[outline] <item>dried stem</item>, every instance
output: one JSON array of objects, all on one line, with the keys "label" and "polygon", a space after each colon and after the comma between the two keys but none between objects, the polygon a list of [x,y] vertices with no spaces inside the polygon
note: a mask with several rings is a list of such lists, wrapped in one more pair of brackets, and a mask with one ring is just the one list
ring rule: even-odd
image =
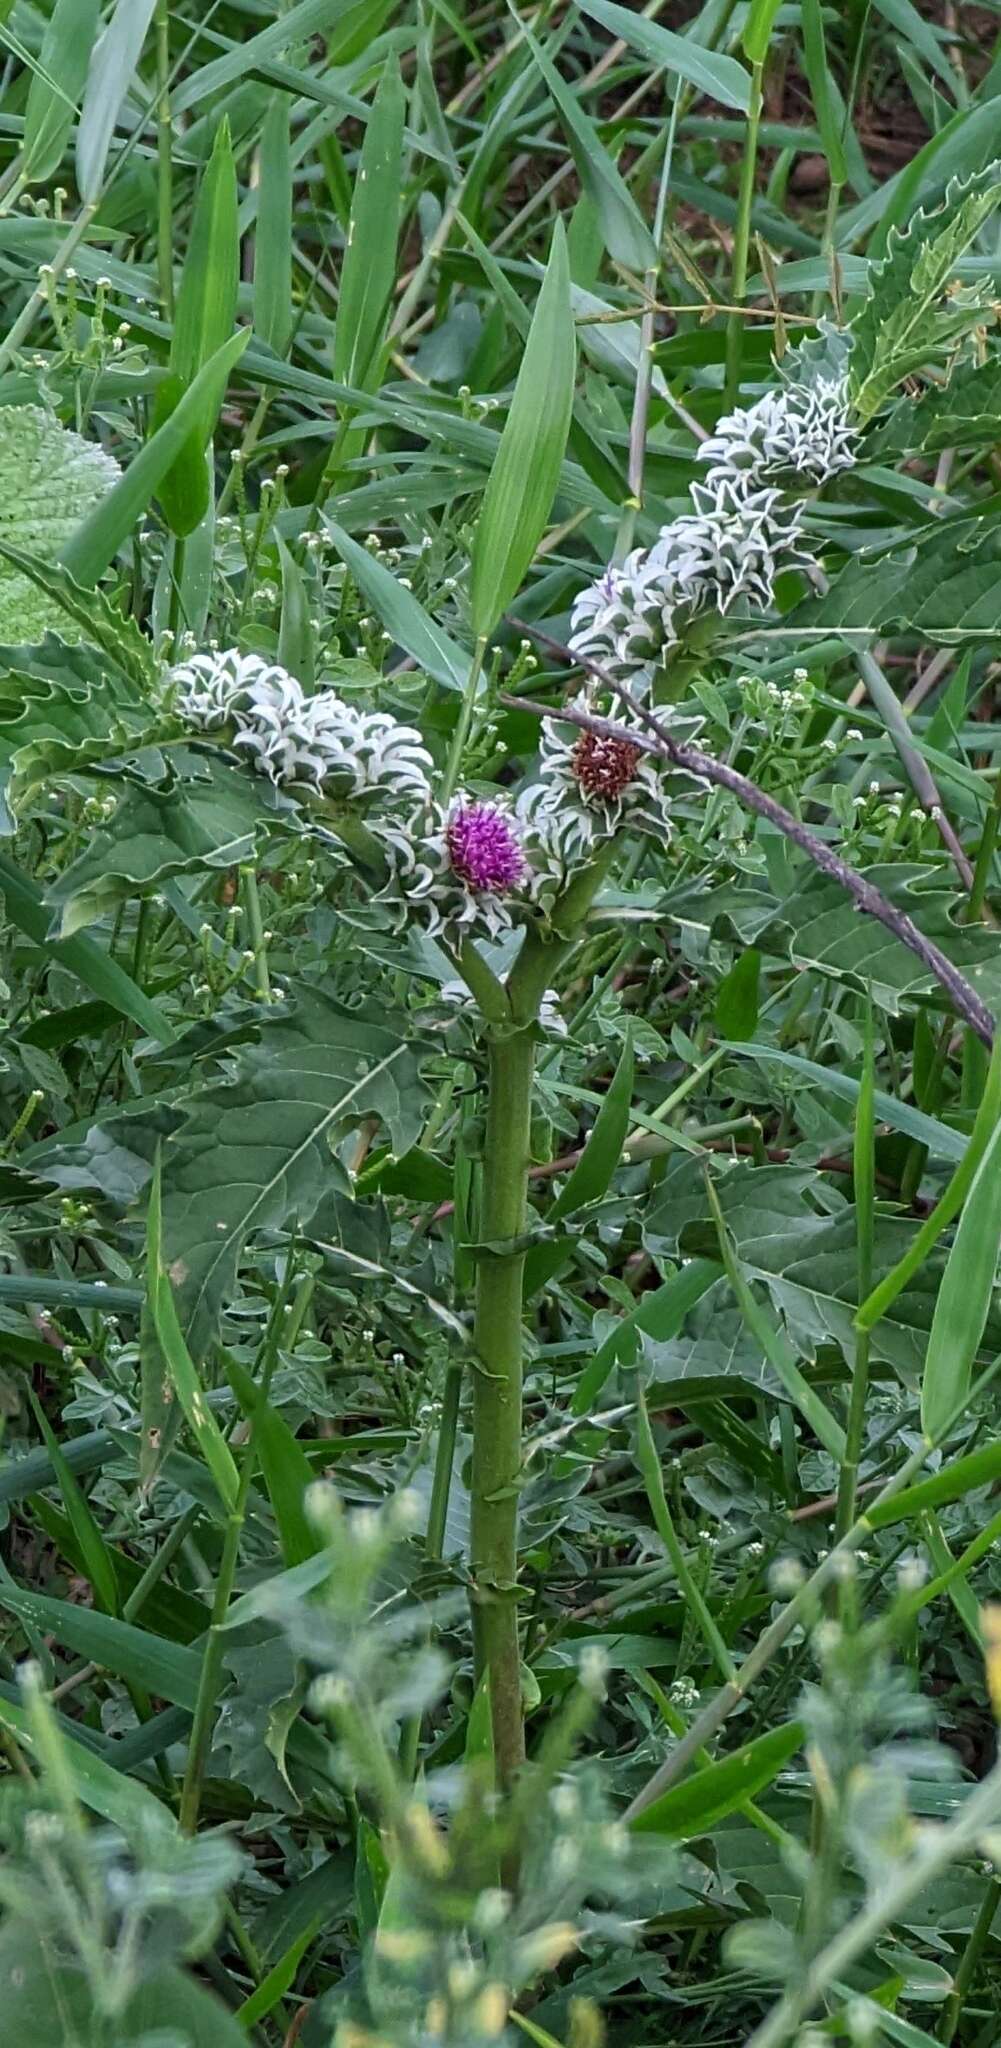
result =
[{"label": "dried stem", "polygon": [[521,696],[503,698],[508,704],[543,717],[555,717],[601,736],[624,740],[696,778],[728,790],[746,808],[770,822],[805,853],[821,871],[837,881],[863,912],[877,920],[915,956],[948,994],[956,1012],[988,1048],[993,1044],[995,1020],[973,987],[913,921],[778,802],[741,773],[698,749],[678,742],[660,720],[599,665],[583,659],[527,622],[513,620],[516,629],[564,660],[586,668],[627,703],[647,732],[648,737],[572,705],[561,705],[557,710]]}]

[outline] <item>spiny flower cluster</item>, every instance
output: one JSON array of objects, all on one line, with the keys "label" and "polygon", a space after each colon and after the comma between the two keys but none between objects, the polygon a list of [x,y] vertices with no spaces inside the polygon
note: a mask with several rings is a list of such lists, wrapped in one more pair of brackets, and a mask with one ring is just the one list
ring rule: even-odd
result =
[{"label": "spiny flower cluster", "polygon": [[435,798],[431,780],[432,762],[419,733],[384,713],[359,709],[328,688],[309,694],[281,665],[234,649],[197,654],[170,670],[168,684],[173,710],[193,729],[219,735],[276,787],[315,793],[359,808],[368,832],[379,843],[388,875],[380,898],[400,922],[415,915],[433,935],[481,929],[493,936],[511,922],[510,899],[526,879],[527,862],[514,826],[501,804],[473,801],[460,794],[446,807]]},{"label": "spiny flower cluster", "polygon": [[334,797],[358,798],[388,793],[422,799],[430,790],[431,759],[417,731],[398,723],[389,714],[358,709],[327,688],[310,695],[281,665],[234,650],[198,654],[173,669],[170,676],[174,708],[185,723],[205,732],[228,732],[230,744],[276,786],[320,789]]},{"label": "spiny flower cluster", "polygon": [[656,759],[628,738],[605,736],[552,719],[543,722],[537,780],[523,793],[518,806],[518,819],[530,851],[535,894],[547,894],[547,884],[564,885],[572,873],[622,827],[642,831],[665,842],[670,829],[666,791]]},{"label": "spiny flower cluster", "polygon": [[276,787],[314,794],[358,808],[370,838],[377,842],[386,870],[378,900],[399,925],[415,920],[432,936],[501,935],[519,907],[553,894],[624,824],[665,838],[669,827],[659,772],[652,758],[629,740],[603,738],[554,719],[543,723],[538,778],[513,811],[501,798],[485,801],[461,792],[443,805],[431,785],[432,762],[418,732],[381,712],[361,710],[327,688],[310,695],[281,665],[234,649],[196,654],[171,669],[167,683],[173,710],[194,730],[219,736]]},{"label": "spiny flower cluster", "polygon": [[783,486],[800,479],[816,487],[854,463],[856,436],[847,412],[847,387],[842,379],[820,378],[807,385],[788,383],[755,403],[723,417],[698,452],[706,475],[690,487],[692,509],[664,527],[651,550],[635,550],[620,567],[612,566],[575,601],[570,648],[635,687],[649,686],[655,668],[678,646],[699,614],[726,613],[739,605],[752,612],[770,607],[777,574],[787,567],[811,568],[811,557],[803,539],[801,506],[787,498]]}]

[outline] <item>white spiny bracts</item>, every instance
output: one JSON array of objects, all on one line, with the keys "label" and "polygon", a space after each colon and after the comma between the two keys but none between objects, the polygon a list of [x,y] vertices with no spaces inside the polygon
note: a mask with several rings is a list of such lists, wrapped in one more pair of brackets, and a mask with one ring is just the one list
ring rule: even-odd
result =
[{"label": "white spiny bracts", "polygon": [[308,695],[283,666],[234,650],[197,654],[174,668],[169,675],[175,712],[187,723],[205,732],[227,732],[231,745],[275,785],[316,789],[331,797],[374,798],[389,796],[405,806],[424,802],[430,794],[431,759],[417,731],[398,723],[389,714],[358,709],[327,688]]}]

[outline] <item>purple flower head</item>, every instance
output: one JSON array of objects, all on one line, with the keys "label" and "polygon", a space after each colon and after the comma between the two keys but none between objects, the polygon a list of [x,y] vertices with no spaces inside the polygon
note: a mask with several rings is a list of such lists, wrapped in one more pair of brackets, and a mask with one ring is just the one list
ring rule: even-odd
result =
[{"label": "purple flower head", "polygon": [[526,871],[526,862],[514,829],[502,811],[491,804],[460,799],[451,812],[445,829],[450,864],[455,873],[472,892],[504,893],[518,886]]}]

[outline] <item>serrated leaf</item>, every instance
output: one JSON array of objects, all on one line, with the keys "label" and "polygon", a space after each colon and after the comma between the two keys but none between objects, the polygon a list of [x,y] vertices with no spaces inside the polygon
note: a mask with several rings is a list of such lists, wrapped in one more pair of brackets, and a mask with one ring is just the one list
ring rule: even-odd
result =
[{"label": "serrated leaf", "polygon": [[75,974],[94,995],[131,1020],[161,1044],[170,1044],[174,1034],[168,1018],[116,961],[97,944],[85,935],[54,942],[50,938],[50,917],[36,884],[10,861],[0,855],[0,890],[9,918],[21,931]]},{"label": "serrated leaf", "polygon": [[[748,1283],[763,1286],[801,1358],[809,1360],[834,1343],[848,1360],[854,1357],[859,1290],[854,1208],[848,1204],[834,1216],[818,1216],[808,1204],[809,1171],[790,1167],[740,1165],[718,1180],[717,1194],[731,1240]],[[718,1246],[701,1174],[689,1161],[674,1162],[650,1201],[644,1222],[644,1240],[654,1255],[714,1256]],[[922,1371],[944,1261],[941,1254],[932,1254],[872,1332],[872,1353],[910,1376]],[[909,1219],[878,1214],[874,1224],[873,1279],[877,1283],[898,1263],[919,1226]],[[1001,1319],[992,1316],[984,1349],[1001,1341]]]},{"label": "serrated leaf", "polygon": [[340,1006],[313,992],[302,991],[292,1012],[263,1024],[258,1041],[237,1051],[232,1080],[201,1087],[187,1103],[184,1126],[164,1147],[164,1254],[190,1348],[199,1355],[235,1285],[241,1253],[250,1233],[278,1227],[294,1215],[305,1226],[325,1190],[350,1185],[333,1147],[360,1119],[380,1118],[396,1151],[405,1152],[418,1135],[426,1095],[420,1074],[424,1046],[407,1040],[393,1020]]},{"label": "serrated leaf", "polygon": [[41,566],[54,562],[78,526],[111,491],[122,475],[118,463],[98,445],[63,427],[56,417],[39,406],[0,406],[0,465],[5,480],[0,511],[0,541],[5,549],[0,568],[0,641],[20,645],[41,640],[47,630],[59,631],[63,638],[79,637],[80,621],[76,618],[71,629],[69,611],[44,594],[39,580],[28,575],[5,550],[16,550]]},{"label": "serrated leaf", "polygon": [[247,773],[243,766],[203,756],[185,781],[164,789],[127,782],[110,825],[93,830],[85,849],[52,884],[46,899],[60,911],[60,937],[67,937],[101,917],[124,898],[159,884],[168,876],[207,869],[229,867],[252,858],[257,842],[273,830],[282,808],[265,780]]},{"label": "serrated leaf", "polygon": [[549,258],[506,421],[489,478],[473,542],[471,572],[471,620],[477,641],[488,636],[517,592],[541,537],[555,498],[568,435],[573,402],[576,357],[567,253],[562,223],[556,221]]},{"label": "serrated leaf", "polygon": [[950,184],[942,207],[931,214],[918,212],[905,231],[891,234],[886,259],[871,276],[869,297],[853,324],[854,343],[849,374],[854,408],[863,419],[871,418],[903,377],[935,357],[938,350],[980,317],[976,300],[963,307],[940,303],[955,278],[955,265],[1001,201],[1001,175],[995,162],[964,186]]},{"label": "serrated leaf", "polygon": [[[43,638],[34,660],[41,673],[49,673],[52,661],[66,661],[65,644],[83,641],[98,649],[124,675],[141,684],[152,683],[159,669],[154,651],[134,620],[123,615],[101,591],[80,587],[60,562],[45,563],[0,539],[0,557],[52,601],[60,623]],[[0,663],[7,656],[17,656],[17,665],[25,665],[25,646],[22,640],[0,648]],[[78,631],[68,631],[66,621],[72,621]]]}]

